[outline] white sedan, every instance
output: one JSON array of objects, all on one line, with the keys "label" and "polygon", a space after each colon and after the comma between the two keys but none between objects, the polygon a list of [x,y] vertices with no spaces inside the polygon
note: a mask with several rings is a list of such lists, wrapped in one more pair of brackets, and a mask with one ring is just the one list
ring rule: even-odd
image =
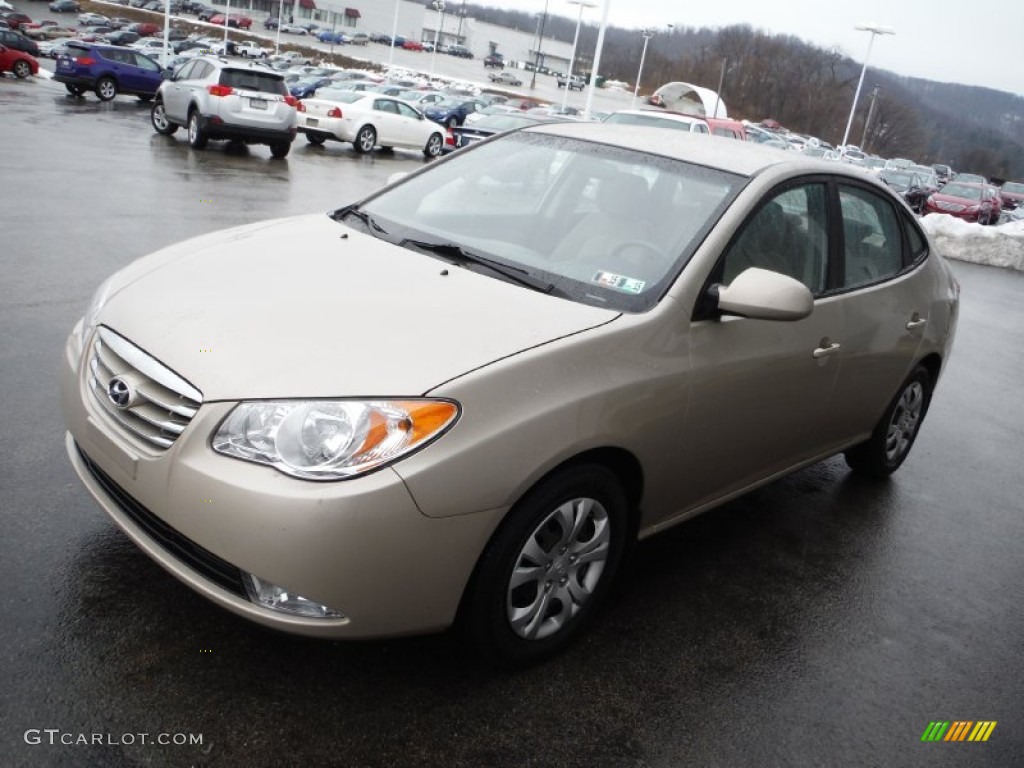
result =
[{"label": "white sedan", "polygon": [[311,144],[320,145],[329,140],[351,142],[358,153],[368,153],[376,146],[420,149],[427,157],[435,157],[441,154],[444,138],[441,128],[416,109],[403,101],[379,93],[354,91],[335,86],[318,90],[315,98],[305,99],[298,103],[298,130],[303,133]]}]

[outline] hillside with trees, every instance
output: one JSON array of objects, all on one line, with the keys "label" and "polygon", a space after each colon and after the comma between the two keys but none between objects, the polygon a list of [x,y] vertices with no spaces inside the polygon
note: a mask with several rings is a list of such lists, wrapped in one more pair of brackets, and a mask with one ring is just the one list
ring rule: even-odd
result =
[{"label": "hillside with trees", "polygon": [[[841,141],[862,65],[836,50],[819,47],[792,36],[770,34],[743,24],[717,29],[682,27],[661,31],[650,41],[640,92],[649,93],[665,82],[682,81],[714,89],[722,82],[722,95],[732,116],[756,120],[772,118],[794,131],[815,135],[834,143]],[[947,162],[956,169],[980,173],[996,179],[1024,179],[1024,97],[986,88],[928,81],[872,68],[865,82],[851,134],[850,143],[864,143],[867,151],[888,157],[910,157],[926,163]],[[638,30],[608,26],[600,73],[611,79],[634,83],[644,40]],[[466,4],[467,14],[485,22],[534,32],[539,24],[535,14]],[[549,14],[544,24],[544,36],[571,43],[577,20]],[[588,71],[598,32],[595,24],[583,24],[580,35],[578,68]],[[865,125],[876,84],[878,89],[869,127]]]}]

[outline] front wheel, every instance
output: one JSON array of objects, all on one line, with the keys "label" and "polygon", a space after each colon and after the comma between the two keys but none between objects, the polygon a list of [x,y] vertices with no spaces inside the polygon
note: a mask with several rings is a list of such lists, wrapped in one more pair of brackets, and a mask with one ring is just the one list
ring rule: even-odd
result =
[{"label": "front wheel", "polygon": [[205,148],[208,142],[208,137],[201,124],[200,116],[197,110],[193,110],[189,115],[187,128],[189,144],[194,149],[201,149]]},{"label": "front wheel", "polygon": [[628,530],[628,501],[616,476],[605,467],[587,464],[563,469],[544,480],[517,503],[482,555],[462,607],[460,622],[480,652],[495,661],[518,664],[538,661],[564,648],[584,627],[604,599],[622,558]]},{"label": "front wheel", "polygon": [[367,125],[360,128],[353,143],[354,149],[359,153],[365,154],[371,152],[376,144],[376,131],[372,126]]},{"label": "front wheel", "polygon": [[151,108],[151,123],[155,131],[162,135],[172,135],[177,129],[176,125],[169,121],[166,115],[164,104],[162,101],[156,101]]},{"label": "front wheel", "polygon": [[65,83],[65,87],[69,94],[77,97],[82,95],[86,91],[83,87],[79,85],[69,83]]},{"label": "front wheel", "polygon": [[431,135],[423,151],[423,152],[426,157],[433,158],[439,156],[441,153],[443,145],[443,140],[440,134],[436,133]]},{"label": "front wheel", "polygon": [[309,144],[316,146],[320,146],[324,144],[326,140],[324,136],[316,134],[310,133],[305,134],[307,140]]},{"label": "front wheel", "polygon": [[95,91],[98,97],[102,101],[109,101],[116,97],[118,90],[116,81],[110,77],[102,77],[97,82],[95,86]]},{"label": "front wheel", "polygon": [[271,154],[273,158],[283,158],[288,155],[291,147],[291,142],[277,142],[270,145]]},{"label": "front wheel", "polygon": [[916,438],[929,405],[932,389],[931,374],[920,364],[912,372],[888,407],[868,440],[846,451],[845,456],[846,462],[855,472],[878,478],[886,478],[896,471],[905,460]]},{"label": "front wheel", "polygon": [[15,76],[20,79],[24,79],[31,75],[31,67],[29,63],[22,59],[18,59],[13,65],[12,70]]}]

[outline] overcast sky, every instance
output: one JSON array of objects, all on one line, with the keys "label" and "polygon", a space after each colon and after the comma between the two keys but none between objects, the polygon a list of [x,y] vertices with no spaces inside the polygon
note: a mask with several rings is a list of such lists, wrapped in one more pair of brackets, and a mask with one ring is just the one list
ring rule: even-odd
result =
[{"label": "overcast sky", "polygon": [[[821,47],[836,47],[862,64],[871,34],[853,30],[856,24],[873,23],[895,29],[896,36],[876,36],[868,67],[880,67],[902,75],[991,87],[1024,96],[1024,1],[1002,0],[968,3],[951,0],[860,0],[856,2],[829,2],[825,0],[706,0],[686,2],[679,0],[611,0],[610,23],[623,27],[663,26],[670,23],[694,27],[721,27],[744,22],[771,33],[791,34]],[[546,0],[477,0],[480,4],[542,12]],[[563,0],[549,0],[549,12],[574,18],[578,7]],[[584,21],[600,22],[601,7],[585,10]],[[870,71],[864,85],[870,85]]]}]

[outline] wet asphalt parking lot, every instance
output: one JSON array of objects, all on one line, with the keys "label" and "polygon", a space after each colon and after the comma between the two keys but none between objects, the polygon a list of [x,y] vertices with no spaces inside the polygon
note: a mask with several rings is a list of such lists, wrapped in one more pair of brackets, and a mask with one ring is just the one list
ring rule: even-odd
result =
[{"label": "wet asphalt parking lot", "polygon": [[[182,585],[137,551],[90,499],[65,458],[55,376],[66,335],[102,278],[142,254],[192,235],[261,219],[335,208],[426,162],[418,152],[357,156],[347,144],[310,148],[300,138],[286,161],[272,161],[267,149],[190,151],[183,137],[161,138],[149,126],[147,108],[124,96],[109,104],[68,98],[59,84],[0,80],[0,388],[5,415],[0,449],[0,649],[0,765],[9,766],[1010,766],[1023,764],[1024,506],[1022,499],[1024,274],[956,263],[964,294],[957,346],[911,458],[889,483],[866,483],[850,476],[841,458],[821,463],[639,545],[594,629],[565,655],[527,671],[499,674],[477,664],[449,635],[360,643],[310,641],[263,630],[217,608]],[[987,743],[921,743],[922,731],[934,720],[998,721]],[[154,744],[160,734],[201,740],[202,744]],[[254,298],[254,312],[272,303],[273,284]]]}]

